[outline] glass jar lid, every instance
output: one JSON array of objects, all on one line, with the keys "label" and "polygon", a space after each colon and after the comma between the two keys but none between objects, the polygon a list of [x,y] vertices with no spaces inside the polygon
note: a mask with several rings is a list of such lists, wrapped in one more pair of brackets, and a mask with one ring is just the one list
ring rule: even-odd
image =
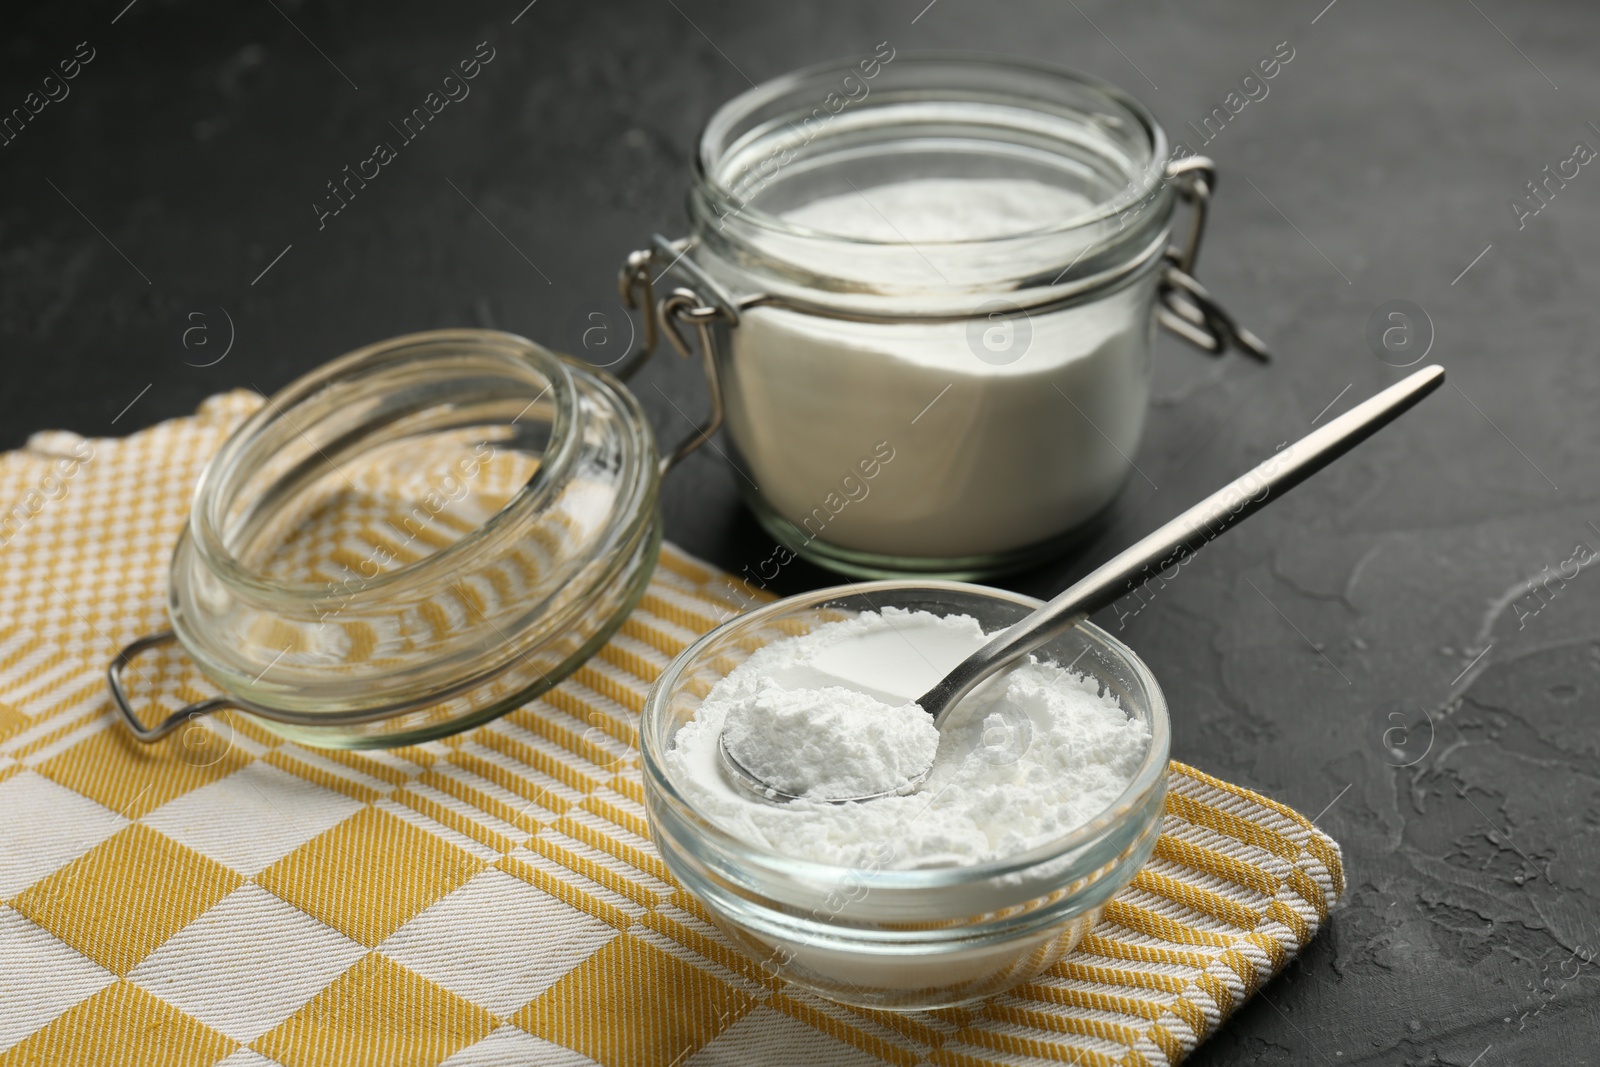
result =
[{"label": "glass jar lid", "polygon": [[137,641],[112,664],[113,691],[137,733],[149,740],[171,727],[142,728],[129,710],[120,670],[144,648],[175,637],[223,696],[184,712],[236,707],[284,734],[321,746],[366,747],[406,744],[457,731],[508,711],[556,684],[603,644],[644,593],[660,542],[657,445],[638,401],[617,379],[517,336],[488,330],[443,330],[394,338],[347,354],[289,385],[238,428],[204,470],[171,565],[168,606],[173,631]]}]

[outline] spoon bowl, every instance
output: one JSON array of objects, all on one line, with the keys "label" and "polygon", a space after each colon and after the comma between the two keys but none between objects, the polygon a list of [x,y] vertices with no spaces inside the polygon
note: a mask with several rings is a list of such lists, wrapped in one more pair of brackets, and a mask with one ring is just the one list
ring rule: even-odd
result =
[{"label": "spoon bowl", "polygon": [[831,803],[853,803],[916,792],[932,771],[931,764],[918,775],[909,780],[908,787],[860,795],[841,797],[807,797],[780,789],[769,784],[744,766],[730,750],[724,733],[719,739],[718,755],[726,779],[744,794],[762,801],[785,803],[803,799],[809,799]]}]

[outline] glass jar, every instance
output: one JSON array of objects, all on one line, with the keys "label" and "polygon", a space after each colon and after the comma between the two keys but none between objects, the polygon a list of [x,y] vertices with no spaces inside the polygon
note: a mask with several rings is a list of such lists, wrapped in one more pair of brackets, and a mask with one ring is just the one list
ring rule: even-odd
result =
[{"label": "glass jar", "polygon": [[[718,109],[700,136],[688,206],[692,234],[633,255],[623,273],[623,289],[648,303],[653,282],[668,266],[711,328],[741,491],[765,529],[790,550],[843,573],[870,576],[911,572],[971,578],[1017,569],[1058,551],[1106,508],[1129,476],[1148,407],[1154,325],[1159,320],[1213,353],[1232,346],[1264,359],[1262,344],[1233,323],[1191,276],[1214,174],[1210,162],[1171,145],[1147,108],[1117,88],[1072,72],[1006,60],[953,56],[899,56],[883,45],[870,59],[805,69],[749,90]],[[1195,207],[1182,248],[1170,245],[1177,201]]]},{"label": "glass jar", "polygon": [[1103,904],[1129,883],[1150,854],[1160,833],[1170,742],[1167,706],[1154,676],[1134,652],[1099,628],[1085,622],[1041,648],[1035,655],[1089,673],[1150,731],[1150,745],[1129,786],[1106,811],[1073,832],[1017,856],[972,866],[901,869],[838,866],[797,859],[731,835],[690,802],[665,755],[712,687],[762,646],[845,617],[889,607],[971,616],[991,632],[1015,623],[1037,607],[1040,601],[1000,590],[949,582],[870,582],[790,597],[724,623],[680,654],[651,688],[643,714],[641,735],[646,801],[653,841],[673,876],[701,902],[712,921],[769,976],[783,978],[839,1002],[893,1010],[925,1010],[975,1001],[1034,978],[1072,949],[1097,919]]},{"label": "glass jar", "polygon": [[[704,437],[705,426],[663,461],[639,403],[617,378],[513,335],[485,330],[441,330],[382,341],[326,364],[270,398],[228,439],[200,477],[188,522],[172,556],[168,596],[171,630],[141,638],[120,653],[109,670],[113,696],[136,737],[151,742],[200,715],[235,707],[286,737],[312,745],[352,748],[404,745],[458,731],[514,709],[557,683],[602,646],[641,597],[656,562],[661,533],[657,491],[662,473]],[[175,639],[222,696],[183,708],[147,728],[134,712],[124,676],[136,655]]]}]

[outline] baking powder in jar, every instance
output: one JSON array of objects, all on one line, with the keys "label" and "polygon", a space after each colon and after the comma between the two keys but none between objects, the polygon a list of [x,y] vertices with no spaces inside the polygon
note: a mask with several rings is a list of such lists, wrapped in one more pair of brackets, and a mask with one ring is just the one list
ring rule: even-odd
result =
[{"label": "baking powder in jar", "polygon": [[[848,321],[779,308],[754,307],[731,335],[739,389],[728,417],[739,454],[772,510],[807,536],[852,552],[930,559],[960,559],[1017,553],[1081,525],[1108,504],[1123,483],[1142,431],[1148,399],[1152,291],[1135,288],[1091,305],[1038,314],[953,321],[882,323]],[[785,220],[825,233],[927,245],[1011,236],[1048,227],[1092,208],[1083,196],[1030,179],[912,180],[819,199],[784,215]],[[879,477],[865,479],[861,460],[893,455]]]},{"label": "baking powder in jar", "polygon": [[760,523],[792,551],[844,573],[873,576],[915,573],[974,578],[1026,566],[1078,539],[1130,476],[1147,409],[1156,302],[1168,269],[1178,155],[1146,108],[1114,87],[1067,71],[985,58],[897,55],[886,46],[858,64],[811,68],[752,89],[719,109],[702,134],[689,201],[692,234],[676,260],[659,262],[719,313],[713,343],[738,484]]}]

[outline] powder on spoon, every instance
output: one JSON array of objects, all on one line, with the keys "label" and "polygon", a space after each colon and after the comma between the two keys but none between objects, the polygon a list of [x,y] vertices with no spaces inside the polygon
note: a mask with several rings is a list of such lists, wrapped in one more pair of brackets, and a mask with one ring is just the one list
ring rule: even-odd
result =
[{"label": "powder on spoon", "polygon": [[[752,799],[726,781],[719,753],[721,734],[730,722],[770,729],[792,711],[781,730],[789,740],[768,736],[763,747],[771,757],[786,743],[814,743],[857,752],[843,762],[872,778],[883,766],[925,766],[925,733],[895,728],[892,718],[988,638],[976,619],[886,607],[774,642],[760,649],[711,687],[692,719],[677,731],[666,755],[667,771],[692,807],[731,835],[794,857],[844,866],[920,867],[969,865],[1004,858],[1056,839],[1093,819],[1113,804],[1137,774],[1151,743],[1150,731],[1093,678],[1032,657],[980,686],[956,707],[937,736],[932,768],[916,792],[842,804],[803,797],[783,804]],[[877,702],[866,722],[884,721],[880,737],[894,753],[892,759],[868,740],[858,752],[848,740],[816,741],[823,720],[803,715],[805,705],[839,728],[864,725],[843,707],[837,688]],[[810,754],[783,761],[831,780],[839,771]],[[838,795],[830,782],[822,795]]]},{"label": "powder on spoon", "polygon": [[841,686],[791,690],[768,684],[750,701],[731,708],[723,725],[723,741],[731,755],[760,781],[787,795],[829,800],[909,791],[933,761],[940,738],[931,716],[914,702],[892,706],[866,694]]}]

